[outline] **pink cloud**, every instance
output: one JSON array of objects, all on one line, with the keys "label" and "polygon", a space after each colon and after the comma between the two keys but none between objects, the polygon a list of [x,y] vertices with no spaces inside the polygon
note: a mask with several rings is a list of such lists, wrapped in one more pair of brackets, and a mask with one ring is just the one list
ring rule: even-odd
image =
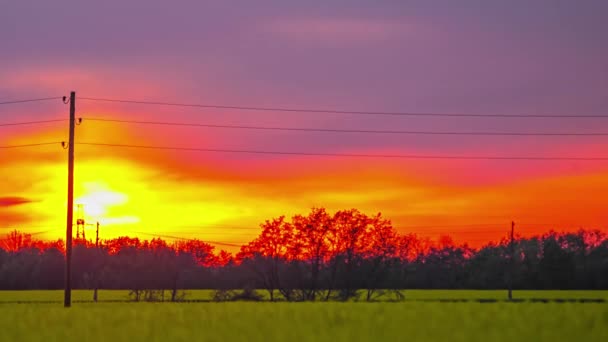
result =
[{"label": "pink cloud", "polygon": [[283,19],[272,22],[266,28],[268,31],[286,36],[294,39],[318,41],[362,42],[379,41],[384,40],[407,33],[413,32],[413,26],[407,25],[396,21],[361,19],[338,19],[334,18],[330,19],[320,18],[302,18],[287,20]]}]

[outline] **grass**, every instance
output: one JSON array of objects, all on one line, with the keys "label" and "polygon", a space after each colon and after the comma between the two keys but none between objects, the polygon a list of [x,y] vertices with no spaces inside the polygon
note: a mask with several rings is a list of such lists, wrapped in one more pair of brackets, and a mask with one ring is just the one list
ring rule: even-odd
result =
[{"label": "grass", "polygon": [[[503,290],[404,290],[405,301],[469,300],[506,300],[507,292]],[[515,299],[525,300],[538,299],[546,299],[550,300],[561,299],[573,300],[592,299],[608,301],[608,291],[560,290],[517,290],[513,292]],[[63,290],[29,290],[27,291],[0,291],[0,303],[31,302],[54,302],[61,303],[63,299]],[[99,301],[128,301],[128,290],[100,290],[98,295]],[[186,300],[205,301],[211,300],[213,294],[212,290],[186,290]],[[72,297],[75,302],[85,302],[92,301],[92,290],[73,290]],[[260,290],[259,293],[268,298],[266,291]],[[166,292],[167,299],[170,294]]]},{"label": "grass", "polygon": [[260,341],[406,341],[606,341],[608,337],[608,305],[592,303],[517,303],[460,303],[414,302],[399,303],[194,303],[184,304],[118,303],[78,304],[68,310],[56,305],[43,304],[1,305],[0,341]]}]

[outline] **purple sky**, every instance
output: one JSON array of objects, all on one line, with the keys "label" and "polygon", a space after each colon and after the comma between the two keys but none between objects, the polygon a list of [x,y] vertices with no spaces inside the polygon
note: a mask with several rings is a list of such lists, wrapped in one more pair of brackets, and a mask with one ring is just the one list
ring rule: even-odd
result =
[{"label": "purple sky", "polygon": [[[486,113],[606,114],[608,107],[608,46],[606,42],[608,2],[598,1],[511,1],[505,2],[463,1],[367,1],[302,2],[264,1],[249,2],[201,1],[105,1],[93,4],[76,1],[18,1],[3,5],[0,14],[0,80],[0,99],[63,94],[74,88],[82,96],[172,100],[181,102],[367,110],[488,114]],[[329,151],[378,150],[443,154],[465,154],[477,151],[488,154],[546,154],[578,144],[600,145],[599,139],[563,138],[486,138],[483,144],[475,137],[370,136],[314,134],[310,135],[224,131],[208,132],[220,146],[276,149],[278,138],[283,142],[280,147],[296,150]],[[519,131],[587,131],[608,130],[608,120],[473,119],[362,117],[273,113],[257,114],[220,111],[206,112],[158,108],[102,105],[109,110],[127,110],[132,117],[165,118],[207,122],[387,129]],[[80,102],[79,110],[99,109],[101,105]],[[44,105],[28,107],[29,114],[50,110]],[[7,113],[4,107],[0,113],[9,117],[28,113]],[[187,139],[195,144],[202,142],[194,136]]]}]

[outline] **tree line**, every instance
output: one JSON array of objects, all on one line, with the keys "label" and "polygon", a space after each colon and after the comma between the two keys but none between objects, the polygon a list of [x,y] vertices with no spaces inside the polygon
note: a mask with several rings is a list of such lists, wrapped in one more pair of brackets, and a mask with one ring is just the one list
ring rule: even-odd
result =
[{"label": "tree line", "polygon": [[[402,298],[405,289],[503,289],[510,281],[515,289],[608,289],[608,236],[598,230],[582,230],[572,233],[549,232],[542,235],[515,239],[513,252],[506,238],[474,250],[465,244],[456,245],[448,236],[434,241],[411,234],[399,234],[389,220],[378,214],[371,216],[354,209],[330,213],[322,208],[314,208],[306,215],[296,215],[289,219],[283,216],[266,221],[260,225],[261,231],[258,237],[240,249],[235,255],[215,249],[213,245],[197,239],[168,242],[159,238],[148,240],[126,237],[106,240],[98,247],[89,241],[76,240],[73,251],[73,288],[130,289],[134,300],[154,300],[168,292],[168,300],[179,300],[183,297],[182,289],[214,289],[218,300],[261,298],[253,289],[264,290],[271,300],[303,301],[364,299],[373,300],[382,295],[392,295],[397,299]],[[0,289],[62,289],[64,280],[64,241],[41,241],[14,230],[0,239]]]}]

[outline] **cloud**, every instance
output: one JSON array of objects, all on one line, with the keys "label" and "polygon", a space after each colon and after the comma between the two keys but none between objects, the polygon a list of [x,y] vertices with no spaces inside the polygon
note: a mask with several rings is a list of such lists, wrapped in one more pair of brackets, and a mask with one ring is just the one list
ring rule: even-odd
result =
[{"label": "cloud", "polygon": [[[169,76],[152,74],[147,71],[153,67],[143,62],[137,64],[133,63],[118,64],[98,63],[84,61],[73,66],[51,65],[42,62],[25,66],[19,65],[0,71],[0,76],[3,80],[0,91],[8,93],[32,93],[62,95],[68,95],[69,90],[77,90],[77,95],[82,93],[95,94],[122,93],[126,93],[133,97],[154,96],[161,96],[168,92],[161,84],[161,80],[167,80]],[[47,105],[43,108],[62,108],[60,107],[51,107]],[[54,105],[60,105],[59,98]]]},{"label": "cloud", "polygon": [[[29,221],[31,218],[30,214],[18,209],[19,206],[30,203],[35,202],[27,198],[14,196],[7,196],[5,197],[0,197],[0,229],[10,227],[16,224],[21,224]],[[0,235],[2,233],[0,230]]]},{"label": "cloud", "polygon": [[272,22],[265,27],[268,31],[289,37],[293,39],[318,41],[333,42],[365,42],[380,41],[395,37],[408,32],[412,32],[411,28],[398,21],[390,20],[357,19],[323,18],[301,18],[299,19],[283,19]]},{"label": "cloud", "polygon": [[21,205],[33,202],[32,200],[22,197],[18,197],[14,196],[16,197],[0,197],[0,207],[8,207]]}]

